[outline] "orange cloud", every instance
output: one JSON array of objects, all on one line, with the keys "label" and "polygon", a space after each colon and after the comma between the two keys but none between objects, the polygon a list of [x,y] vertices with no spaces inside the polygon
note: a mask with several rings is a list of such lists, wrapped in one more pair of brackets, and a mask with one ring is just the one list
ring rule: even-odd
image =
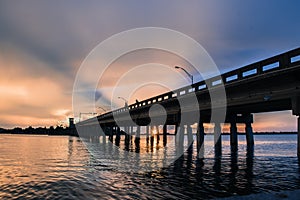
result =
[{"label": "orange cloud", "polygon": [[46,63],[15,48],[8,47],[5,51],[0,51],[0,95],[1,93],[0,104],[1,122],[0,126],[11,127],[15,125],[24,126],[34,125],[39,126],[52,125],[56,125],[59,119],[65,119],[65,113],[55,114],[55,111],[64,109],[67,110],[71,110],[71,99],[70,95],[66,95],[65,91],[72,85],[69,80],[54,70]]}]

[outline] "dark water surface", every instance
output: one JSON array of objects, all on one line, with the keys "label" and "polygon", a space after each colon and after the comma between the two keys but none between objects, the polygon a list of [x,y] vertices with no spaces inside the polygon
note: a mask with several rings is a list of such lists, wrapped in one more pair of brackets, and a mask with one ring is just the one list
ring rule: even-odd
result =
[{"label": "dark water surface", "polygon": [[[167,168],[162,169],[158,171],[146,173],[140,173],[116,170],[110,163],[109,159],[104,158],[96,159],[90,154],[81,140],[75,137],[58,136],[0,135],[0,199],[206,199],[260,193],[267,193],[275,191],[300,189],[300,171],[296,153],[297,143],[297,135],[256,135],[254,156],[247,157],[245,137],[239,135],[239,151],[237,156],[231,156],[228,136],[223,136],[223,153],[221,159],[215,159],[213,153],[208,152],[205,159],[201,161],[196,159],[196,152],[195,148]],[[213,145],[209,140],[210,136],[206,136],[206,146]]]}]

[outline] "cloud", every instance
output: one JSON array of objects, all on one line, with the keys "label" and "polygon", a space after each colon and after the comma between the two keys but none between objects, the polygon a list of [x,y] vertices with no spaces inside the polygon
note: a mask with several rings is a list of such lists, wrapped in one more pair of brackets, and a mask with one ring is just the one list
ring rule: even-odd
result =
[{"label": "cloud", "polygon": [[[11,125],[16,124],[24,124],[23,119],[27,122],[29,118],[40,119],[47,119],[46,122],[54,121],[61,117],[65,118],[65,115],[55,116],[52,114],[53,110],[57,110],[63,108],[71,109],[71,100],[69,96],[64,95],[64,90],[70,90],[71,85],[64,76],[58,73],[44,63],[39,59],[11,47],[8,47],[4,49],[0,49],[0,91],[1,95],[0,102],[1,123],[0,126],[4,125],[10,121]],[[12,122],[15,118],[16,122]]]},{"label": "cloud", "polygon": [[[24,2],[0,1],[0,90],[1,94],[0,109],[2,122],[0,126],[17,123],[21,120],[28,122],[34,120],[45,119],[45,124],[70,114],[61,111],[71,110],[72,88],[76,73],[81,63],[88,53],[100,42],[114,34],[133,28],[149,26],[164,27],[180,31],[192,37],[205,47],[222,71],[227,71],[296,47],[300,45],[300,15],[298,11],[299,1],[289,1],[289,3],[282,1],[263,2],[259,1],[241,2],[236,0],[220,1],[176,1],[150,1],[142,2],[138,0],[124,1],[94,1],[84,2],[79,0],[54,2],[50,1],[29,1]],[[191,66],[179,59],[162,53],[157,54],[148,52],[147,57],[140,54],[131,57],[121,58],[110,71],[108,70],[102,82],[105,91],[100,90],[92,93],[98,102],[106,97],[105,92],[110,90],[121,75],[132,67],[152,61],[170,66],[181,64],[193,70]],[[181,81],[174,83],[181,85]],[[264,124],[259,127],[263,129]],[[272,118],[277,122],[277,118]]]}]

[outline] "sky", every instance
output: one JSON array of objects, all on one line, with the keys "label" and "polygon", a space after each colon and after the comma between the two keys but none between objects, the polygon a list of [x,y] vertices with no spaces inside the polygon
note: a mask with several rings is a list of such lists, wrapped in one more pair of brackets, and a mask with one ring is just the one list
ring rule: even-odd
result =
[{"label": "sky", "polygon": [[[73,116],[72,107],[72,91],[77,72],[87,55],[101,42],[115,34],[134,28],[149,27],[162,27],[182,32],[195,40],[204,47],[216,64],[221,72],[226,72],[271,56],[296,48],[300,46],[300,2],[296,0],[287,1],[269,0],[260,1],[256,0],[243,1],[233,0],[222,1],[212,0],[208,1],[200,0],[179,1],[175,0],[170,1],[164,0],[142,1],[138,0],[82,1],[77,0],[69,1],[17,1],[0,0],[0,127],[10,128],[17,126],[21,127],[34,126],[55,126]],[[122,72],[122,68],[154,62],[169,66],[179,63],[184,65],[184,62],[174,55],[157,51],[146,50],[122,57],[112,64],[111,70],[107,72],[107,80],[99,91],[104,94],[111,89],[109,81],[116,82],[116,74]],[[289,110],[284,112],[255,114],[254,131],[296,131],[296,119]],[[137,98],[141,99],[152,95],[151,91],[143,96],[143,92],[134,91],[129,99],[131,103]],[[167,82],[174,82],[174,87],[182,85],[185,81],[171,78]],[[114,107],[122,106],[123,102],[115,100]],[[158,78],[156,74],[152,74],[148,77]],[[159,93],[161,88],[153,89]]]}]

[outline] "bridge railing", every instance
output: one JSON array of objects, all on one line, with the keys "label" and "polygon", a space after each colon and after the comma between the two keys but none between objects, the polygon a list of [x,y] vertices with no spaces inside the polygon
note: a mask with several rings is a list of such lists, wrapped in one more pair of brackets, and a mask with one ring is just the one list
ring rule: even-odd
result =
[{"label": "bridge railing", "polygon": [[99,116],[101,118],[105,117],[110,116],[114,113],[121,113],[127,110],[132,110],[137,109],[142,107],[160,102],[166,101],[177,97],[186,95],[192,92],[195,92],[207,90],[209,88],[217,87],[219,85],[223,83],[224,85],[256,76],[291,67],[295,66],[300,65],[300,48],[295,49],[279,55],[254,63],[238,69],[225,73],[220,76],[213,77],[209,79],[201,81],[190,86],[188,86],[169,92],[144,100],[140,102],[129,105],[128,108],[123,107]]}]

